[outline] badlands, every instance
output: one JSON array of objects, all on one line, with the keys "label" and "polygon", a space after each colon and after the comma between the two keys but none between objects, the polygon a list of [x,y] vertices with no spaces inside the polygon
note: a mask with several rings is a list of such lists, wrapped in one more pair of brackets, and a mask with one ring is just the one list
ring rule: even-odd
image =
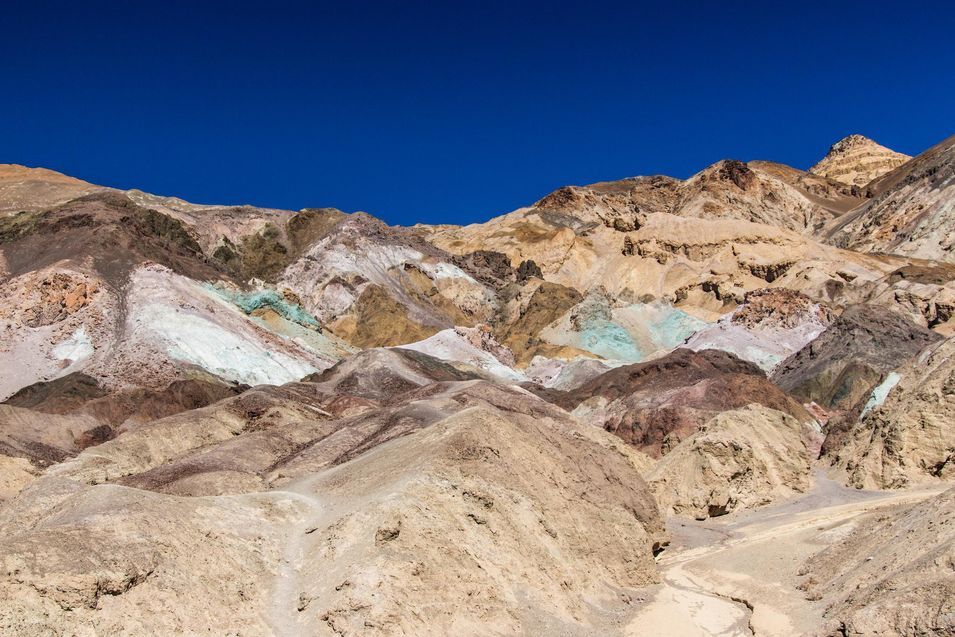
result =
[{"label": "badlands", "polygon": [[365,213],[313,207],[297,211],[190,203],[177,198],[101,187],[44,169],[0,165],[0,573],[0,635],[38,635],[952,635],[955,623],[955,136],[911,158],[851,134],[807,171],[768,161],[722,160],[685,180],[648,176],[559,189],[528,206],[471,226],[392,227]]}]

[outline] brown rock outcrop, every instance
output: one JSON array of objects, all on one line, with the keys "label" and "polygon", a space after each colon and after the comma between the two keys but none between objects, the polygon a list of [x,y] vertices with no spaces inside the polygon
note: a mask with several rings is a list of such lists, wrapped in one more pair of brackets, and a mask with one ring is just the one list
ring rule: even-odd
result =
[{"label": "brown rock outcrop", "polygon": [[860,305],[849,308],[815,339],[780,364],[772,376],[775,383],[804,402],[813,401],[828,409],[848,410],[866,397],[871,389],[882,380],[884,375],[913,357],[925,347],[942,339],[938,334],[912,323],[903,316],[883,307],[868,305]]},{"label": "brown rock outcrop", "polygon": [[744,299],[744,303],[732,316],[732,322],[748,328],[768,328],[791,329],[809,320],[816,320],[822,323],[830,323],[834,318],[831,310],[815,303],[804,294],[785,288],[767,288],[748,292]]},{"label": "brown rock outcrop", "polygon": [[586,382],[576,389],[562,394],[551,394],[553,400],[580,417],[613,433],[653,457],[665,455],[717,414],[754,403],[794,416],[800,423],[810,423],[812,419],[803,407],[769,382],[757,366],[739,359],[730,353],[714,350],[695,351],[678,349],[664,357],[643,363],[619,367]]}]

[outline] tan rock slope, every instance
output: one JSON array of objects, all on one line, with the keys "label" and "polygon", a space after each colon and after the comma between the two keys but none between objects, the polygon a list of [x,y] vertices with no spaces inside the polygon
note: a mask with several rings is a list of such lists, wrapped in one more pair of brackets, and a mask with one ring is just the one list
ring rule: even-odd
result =
[{"label": "tan rock slope", "polygon": [[386,358],[410,356],[408,363],[379,369],[397,382],[354,385],[355,373],[341,367],[312,382],[257,390],[206,408],[136,427],[36,479],[0,512],[0,628],[5,634],[94,633],[390,634],[509,633],[617,634],[639,588],[657,581],[653,555],[665,537],[656,506],[638,472],[641,461],[610,435],[570,419],[564,412],[521,390],[479,381],[433,381],[429,376],[448,377],[448,365],[419,353],[392,352]]},{"label": "tan rock slope", "polygon": [[826,635],[949,635],[955,632],[955,489],[949,489],[942,494],[901,510],[885,512],[855,527],[846,538],[823,550],[806,563],[800,574],[805,576],[802,586],[811,598],[822,598],[828,623]]},{"label": "tan rock slope", "polygon": [[80,415],[53,415],[0,404],[0,503],[15,496],[46,468],[78,453],[85,448],[102,442],[111,436],[110,430],[93,417]]},{"label": "tan rock slope", "polygon": [[837,142],[831,147],[825,157],[812,167],[809,172],[852,186],[864,187],[871,182],[907,162],[911,157],[891,150],[861,135],[852,134]]},{"label": "tan rock slope", "polygon": [[645,476],[663,512],[702,519],[719,516],[744,509],[762,506],[805,492],[809,488],[810,452],[806,444],[806,427],[790,415],[756,404],[724,412],[707,422],[681,442],[655,464]]},{"label": "tan rock slope", "polygon": [[832,217],[837,217],[865,202],[865,193],[855,186],[848,185],[830,178],[771,161],[755,160],[748,163],[749,167],[756,171],[767,174],[793,187],[807,199]]},{"label": "tan rock slope", "polygon": [[872,285],[858,297],[859,301],[890,308],[903,314],[913,322],[945,336],[955,335],[955,264],[920,260],[899,268]]},{"label": "tan rock slope", "polygon": [[914,360],[888,375],[869,397],[864,408],[864,414],[838,442],[827,449],[827,457],[834,467],[837,475],[851,485],[860,488],[898,488],[921,483],[955,479],[955,353],[955,340],[949,339],[929,347]]},{"label": "tan rock slope", "polygon": [[75,178],[45,168],[31,168],[15,164],[0,164],[0,217],[23,212],[32,212],[47,209],[92,192],[105,189]]},{"label": "tan rock slope", "polygon": [[[736,160],[724,160],[696,174],[682,184],[680,200],[670,212],[684,217],[710,219],[729,218],[765,224],[798,232],[808,232],[831,217],[830,208],[838,204],[823,205],[809,197],[807,192],[783,175],[761,163],[750,164]],[[841,193],[835,192],[834,196],[839,197]]]}]

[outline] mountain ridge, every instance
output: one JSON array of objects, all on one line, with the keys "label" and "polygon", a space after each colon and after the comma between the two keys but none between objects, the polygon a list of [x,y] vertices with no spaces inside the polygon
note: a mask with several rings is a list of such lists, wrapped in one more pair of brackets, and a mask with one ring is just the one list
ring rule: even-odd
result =
[{"label": "mountain ridge", "polygon": [[[559,188],[528,205],[477,224],[392,226],[364,212],[193,204],[182,199],[100,187],[35,169],[0,169],[0,230],[0,574],[0,632],[14,635],[231,632],[270,635],[516,634],[621,635],[685,628],[691,634],[839,634],[840,623],[860,633],[911,634],[955,631],[946,603],[954,586],[955,518],[951,518],[952,427],[955,266],[950,260],[952,138],[888,171],[881,161],[863,168],[881,175],[861,185],[767,161],[720,160],[684,180],[656,175]],[[871,141],[852,138],[835,144],[829,158],[854,170]],[[905,590],[887,595],[876,568],[886,563],[904,569],[885,584]],[[910,525],[922,525],[926,545],[898,545]],[[876,566],[857,558],[872,547],[881,550]],[[933,565],[929,582],[916,577],[925,564]]]}]

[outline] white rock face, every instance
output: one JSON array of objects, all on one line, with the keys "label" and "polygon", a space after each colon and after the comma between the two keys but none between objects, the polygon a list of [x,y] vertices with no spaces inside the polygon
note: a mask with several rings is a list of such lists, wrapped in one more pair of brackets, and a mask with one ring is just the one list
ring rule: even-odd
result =
[{"label": "white rock face", "polygon": [[524,372],[530,380],[545,387],[563,390],[573,389],[593,378],[620,364],[615,362],[605,361],[592,358],[579,357],[569,360],[565,360],[535,356]]},{"label": "white rock face", "polygon": [[151,331],[151,337],[162,342],[167,352],[173,359],[194,364],[223,378],[252,385],[263,384],[281,384],[298,379],[316,370],[313,366],[280,353],[270,351],[260,343],[225,330],[218,324],[199,315],[161,304],[149,304],[140,308],[142,320],[141,326]]},{"label": "white rock face", "polygon": [[129,310],[126,329],[130,345],[125,347],[121,359],[142,358],[138,350],[157,352],[161,357],[195,366],[226,380],[250,384],[284,384],[330,366],[346,353],[343,345],[336,356],[335,344],[325,335],[289,326],[284,335],[269,327],[267,323],[245,313],[211,289],[157,266],[150,266],[134,272],[127,302]]},{"label": "white rock face", "polygon": [[860,418],[864,418],[871,410],[882,405],[885,401],[890,391],[898,384],[901,379],[901,375],[896,372],[890,372],[882,382],[874,388],[862,411]]},{"label": "white rock face", "polygon": [[0,308],[0,400],[4,400],[19,390],[34,383],[53,380],[67,374],[83,370],[101,360],[109,350],[115,334],[116,296],[98,277],[67,262],[60,262],[49,267],[34,271],[0,282],[0,294],[10,301]]},{"label": "white rock face", "polygon": [[769,375],[786,358],[810,342],[825,330],[827,324],[813,317],[791,328],[754,326],[750,327],[734,322],[732,313],[693,335],[687,342],[687,347],[696,351],[707,349],[716,349],[730,352],[740,358],[755,363]]},{"label": "white rock face", "polygon": [[67,362],[70,368],[92,356],[95,350],[91,339],[87,333],[85,326],[80,326],[68,339],[58,344],[53,350],[53,355],[59,359]]},{"label": "white rock face", "polygon": [[[489,373],[502,380],[512,382],[522,382],[528,380],[526,376],[500,360],[489,351],[480,348],[473,344],[468,337],[469,332],[475,331],[467,328],[455,328],[441,331],[434,335],[421,341],[399,346],[403,349],[415,350],[447,361],[463,363],[467,364]],[[498,348],[504,349],[502,345]]]},{"label": "white rock face", "polygon": [[305,307],[323,322],[329,322],[347,312],[369,285],[377,285],[385,289],[389,295],[408,308],[409,317],[417,323],[434,324],[434,308],[426,306],[415,294],[413,279],[406,270],[414,271],[423,276],[428,287],[432,287],[453,306],[485,319],[494,296],[487,288],[458,267],[425,254],[421,251],[388,238],[369,236],[371,231],[362,217],[349,220],[334,236],[326,237],[315,244],[299,259],[291,264],[282,275],[280,285],[293,290],[300,296]]}]

